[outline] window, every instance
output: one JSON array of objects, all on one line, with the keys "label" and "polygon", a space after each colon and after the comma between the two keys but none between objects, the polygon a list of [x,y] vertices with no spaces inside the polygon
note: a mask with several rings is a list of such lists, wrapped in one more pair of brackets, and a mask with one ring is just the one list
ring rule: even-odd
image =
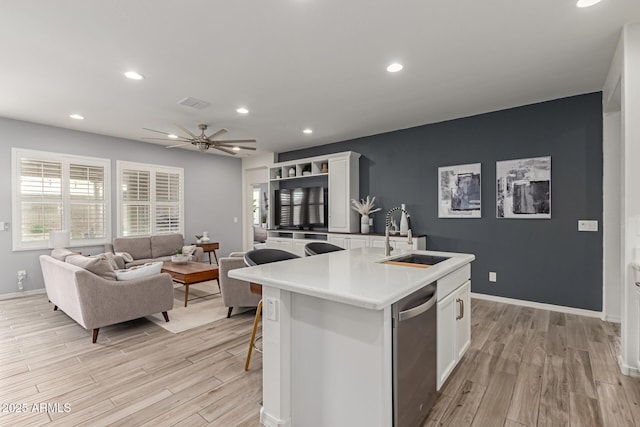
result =
[{"label": "window", "polygon": [[261,214],[262,208],[260,202],[260,188],[258,187],[254,187],[252,196],[253,198],[253,224],[255,225],[259,225],[261,220]]},{"label": "window", "polygon": [[118,181],[118,236],[124,237],[139,236],[148,236],[153,234],[184,233],[184,169],[169,167],[119,161],[117,165]]},{"label": "window", "polygon": [[110,177],[110,160],[31,150],[12,148],[12,161],[13,195],[12,204],[14,225],[13,230],[13,251],[48,248],[48,233],[52,230],[71,230],[71,247],[103,244],[111,240],[110,225],[109,189]]}]

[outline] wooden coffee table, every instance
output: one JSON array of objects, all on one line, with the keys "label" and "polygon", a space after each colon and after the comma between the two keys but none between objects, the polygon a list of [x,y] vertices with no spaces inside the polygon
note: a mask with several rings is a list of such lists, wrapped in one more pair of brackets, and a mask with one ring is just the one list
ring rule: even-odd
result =
[{"label": "wooden coffee table", "polygon": [[179,264],[167,261],[165,261],[161,271],[168,273],[172,276],[173,281],[183,284],[185,287],[185,307],[187,307],[188,300],[189,286],[193,284],[211,280],[216,280],[218,283],[218,287],[220,287],[218,278],[219,276],[219,271],[217,266],[198,262],[190,262],[186,264]]}]

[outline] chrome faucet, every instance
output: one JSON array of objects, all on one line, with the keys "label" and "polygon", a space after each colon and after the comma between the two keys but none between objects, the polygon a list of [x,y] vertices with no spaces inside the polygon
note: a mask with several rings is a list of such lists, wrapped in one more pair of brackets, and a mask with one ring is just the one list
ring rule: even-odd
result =
[{"label": "chrome faucet", "polygon": [[385,228],[385,257],[386,257],[390,256],[391,252],[393,249],[390,244],[389,235],[389,225],[386,225]]}]

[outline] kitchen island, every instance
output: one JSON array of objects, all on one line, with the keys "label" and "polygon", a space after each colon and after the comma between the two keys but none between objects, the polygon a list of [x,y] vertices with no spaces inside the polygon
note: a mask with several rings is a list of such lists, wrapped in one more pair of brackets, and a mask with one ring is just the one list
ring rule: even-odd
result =
[{"label": "kitchen island", "polygon": [[[471,262],[475,259],[474,255],[427,251],[396,251],[386,259],[382,248],[360,248],[229,271],[231,277],[263,284],[263,405],[260,418],[264,426],[393,426],[392,304],[431,283],[437,283],[437,301],[453,297],[466,286],[468,296]],[[428,268],[387,264],[382,262],[412,253],[450,258]],[[460,339],[438,336],[439,348],[443,337],[449,342],[454,363],[442,361],[438,350],[438,385],[444,380],[468,345],[454,346]],[[440,318],[440,304],[438,304],[438,331],[445,326],[455,333],[459,326],[445,324]],[[456,298],[459,308],[454,317],[458,318],[464,309],[463,298]]]}]

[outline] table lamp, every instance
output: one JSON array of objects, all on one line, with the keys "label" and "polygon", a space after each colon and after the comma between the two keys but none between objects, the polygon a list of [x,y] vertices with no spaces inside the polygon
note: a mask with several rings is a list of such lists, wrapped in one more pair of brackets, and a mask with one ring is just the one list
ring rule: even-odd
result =
[{"label": "table lamp", "polygon": [[67,230],[53,230],[49,232],[49,248],[53,249],[60,248],[65,248],[69,246],[70,242],[70,232]]}]

